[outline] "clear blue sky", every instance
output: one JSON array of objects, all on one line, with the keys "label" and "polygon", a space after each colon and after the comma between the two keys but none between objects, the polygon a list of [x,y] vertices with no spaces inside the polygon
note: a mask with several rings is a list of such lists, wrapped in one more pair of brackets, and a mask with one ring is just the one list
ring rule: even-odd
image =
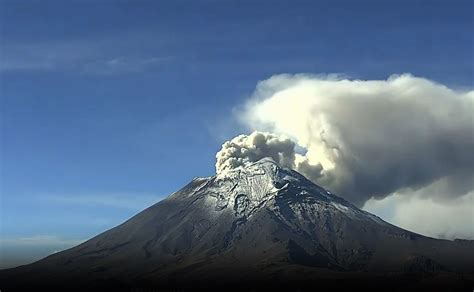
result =
[{"label": "clear blue sky", "polygon": [[36,256],[69,246],[118,224],[149,205],[181,187],[195,176],[208,176],[214,173],[215,154],[224,140],[246,130],[232,120],[232,108],[242,103],[252,92],[257,82],[279,73],[342,73],[355,78],[384,79],[394,73],[407,72],[439,81],[454,87],[473,86],[473,1],[153,1],[15,1],[1,0],[0,5],[1,42],[0,47],[1,182],[0,231],[4,266],[12,265],[5,255],[31,250],[31,245],[39,246]]}]

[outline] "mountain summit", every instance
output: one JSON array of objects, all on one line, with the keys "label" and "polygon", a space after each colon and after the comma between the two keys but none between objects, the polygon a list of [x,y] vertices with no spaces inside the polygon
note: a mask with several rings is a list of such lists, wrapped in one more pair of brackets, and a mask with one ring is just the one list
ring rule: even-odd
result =
[{"label": "mountain summit", "polygon": [[269,158],[206,178],[196,178],[180,190],[121,224],[73,248],[52,255],[32,264],[0,272],[0,287],[45,286],[61,287],[65,285],[86,288],[109,287],[172,287],[201,284],[228,285],[249,285],[270,283],[274,285],[314,284],[341,287],[347,284],[372,285],[394,282],[391,287],[403,287],[406,283],[421,285],[427,281],[441,287],[466,288],[473,284],[474,260],[474,245],[471,241],[459,240],[452,241],[429,238],[394,226],[369,213],[359,209],[343,199],[316,185],[294,170],[282,168]]}]

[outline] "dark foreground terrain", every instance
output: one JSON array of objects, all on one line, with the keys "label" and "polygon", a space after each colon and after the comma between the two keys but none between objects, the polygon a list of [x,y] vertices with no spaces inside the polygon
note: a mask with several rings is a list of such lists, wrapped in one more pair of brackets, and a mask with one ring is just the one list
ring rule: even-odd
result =
[{"label": "dark foreground terrain", "polygon": [[[258,273],[248,276],[247,271],[226,269],[228,272],[222,272],[199,279],[192,277],[188,278],[185,273],[169,278],[150,280],[137,279],[133,281],[116,279],[98,279],[66,277],[50,278],[46,280],[32,279],[2,281],[2,291],[191,291],[195,290],[220,291],[267,291],[271,290],[278,291],[353,291],[472,291],[474,283],[473,275],[465,275],[453,273],[356,273],[352,272],[338,273],[332,273],[326,270],[290,266],[281,268],[270,275]],[[242,275],[237,277],[234,273]]]},{"label": "dark foreground terrain", "polygon": [[97,236],[82,244],[29,265],[0,271],[0,291],[33,290],[127,290],[138,291],[196,289],[201,288],[221,290],[273,290],[277,289],[313,291],[317,289],[402,291],[407,290],[448,291],[474,291],[474,242],[465,240],[438,240],[410,232],[387,223],[377,217],[358,208],[309,181],[295,171],[281,168],[272,161],[264,159],[245,168],[209,178],[197,178],[182,189],[118,226]]}]

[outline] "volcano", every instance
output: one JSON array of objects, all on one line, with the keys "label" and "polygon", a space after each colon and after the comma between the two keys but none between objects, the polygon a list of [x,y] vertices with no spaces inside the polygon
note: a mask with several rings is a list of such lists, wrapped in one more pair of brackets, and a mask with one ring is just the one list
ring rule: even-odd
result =
[{"label": "volcano", "polygon": [[442,240],[426,237],[394,226],[374,215],[359,209],[347,201],[316,185],[294,170],[283,168],[270,159],[263,159],[246,166],[210,177],[193,179],[188,185],[121,224],[73,248],[54,254],[34,263],[16,268],[0,271],[0,289],[11,290],[34,287],[91,289],[96,288],[117,288],[130,289],[143,287],[166,288],[194,288],[204,286],[235,288],[276,287],[361,287],[388,289],[411,287],[451,288],[471,291],[474,281],[474,242],[466,240]]}]

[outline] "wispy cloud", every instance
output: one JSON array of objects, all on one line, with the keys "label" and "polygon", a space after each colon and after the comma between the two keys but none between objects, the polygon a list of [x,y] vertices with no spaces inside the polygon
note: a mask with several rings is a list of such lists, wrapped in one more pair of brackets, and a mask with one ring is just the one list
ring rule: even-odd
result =
[{"label": "wispy cloud", "polygon": [[[55,226],[56,230],[62,230],[62,228],[73,228],[73,234],[85,227],[89,228],[87,233],[91,232],[89,239],[94,233],[103,231],[120,223],[129,217],[130,213],[136,213],[148,207],[162,199],[162,197],[153,194],[135,193],[122,193],[118,192],[102,194],[93,193],[85,194],[71,192],[59,194],[37,193],[27,197],[20,203],[25,204],[54,205],[54,208],[68,210],[66,215],[60,212],[54,212],[49,216],[37,215],[33,224],[40,233],[44,226]],[[46,234],[30,234],[19,236],[7,234],[3,229],[0,233],[0,269],[12,267],[33,262],[51,254],[77,245],[87,240],[83,238]],[[87,215],[83,213],[77,214],[77,206],[89,209],[101,209],[100,217]]]},{"label": "wispy cloud", "polygon": [[143,71],[156,69],[165,62],[169,62],[172,58],[161,50],[159,43],[154,42],[150,42],[147,51],[133,44],[138,42],[121,37],[122,38],[106,38],[98,40],[92,39],[66,40],[58,40],[43,42],[21,42],[4,40],[0,55],[0,72],[49,71],[59,71],[68,70],[83,74],[113,75],[118,74],[138,73]]},{"label": "wispy cloud", "polygon": [[58,70],[78,66],[82,62],[93,57],[98,54],[98,49],[97,44],[80,41],[61,41],[39,42],[33,42],[29,43],[12,41],[5,41],[2,47],[2,51],[0,55],[0,71],[7,71],[40,70]]},{"label": "wispy cloud", "polygon": [[160,65],[169,60],[169,57],[132,57],[122,56],[114,58],[101,60],[97,60],[84,64],[83,68],[82,68],[84,72],[89,74],[106,75],[113,75],[127,73],[137,73],[142,72],[146,70],[155,68]]},{"label": "wispy cloud", "polygon": [[55,235],[47,235],[43,234],[41,235],[35,235],[15,237],[6,237],[0,238],[0,269],[8,268],[30,263],[57,252],[70,248],[82,243],[87,239],[67,238]]},{"label": "wispy cloud", "polygon": [[51,202],[63,204],[70,204],[88,206],[99,206],[132,210],[137,211],[141,210],[157,202],[162,198],[158,196],[150,194],[135,194],[116,193],[112,194],[73,194],[53,195],[49,194],[40,196],[41,200],[45,200]]},{"label": "wispy cloud", "polygon": [[85,241],[85,239],[69,239],[65,238],[55,235],[32,235],[33,236],[3,238],[0,238],[0,245],[5,246],[12,245],[17,247],[20,246],[32,246],[36,247],[43,246],[56,246],[54,247],[63,246],[74,246],[79,244]]}]

